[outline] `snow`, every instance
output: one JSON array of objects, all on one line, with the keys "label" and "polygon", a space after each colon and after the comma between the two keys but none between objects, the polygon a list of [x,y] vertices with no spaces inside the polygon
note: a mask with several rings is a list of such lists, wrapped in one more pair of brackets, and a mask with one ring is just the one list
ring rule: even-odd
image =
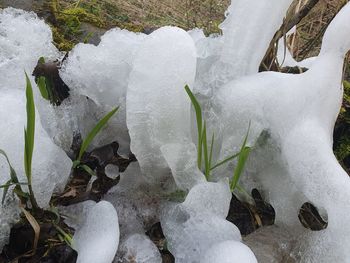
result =
[{"label": "snow", "polygon": [[256,263],[258,262],[255,257],[252,251],[245,245],[240,242],[234,241],[224,241],[226,242],[219,243],[210,248],[204,255],[200,263],[233,263],[231,262],[238,263]]},{"label": "snow", "polygon": [[110,203],[105,201],[101,201],[91,208],[87,215],[86,219],[82,226],[76,231],[73,237],[73,247],[78,253],[77,263],[111,263],[116,253],[119,243],[119,231],[118,216],[116,211]]}]

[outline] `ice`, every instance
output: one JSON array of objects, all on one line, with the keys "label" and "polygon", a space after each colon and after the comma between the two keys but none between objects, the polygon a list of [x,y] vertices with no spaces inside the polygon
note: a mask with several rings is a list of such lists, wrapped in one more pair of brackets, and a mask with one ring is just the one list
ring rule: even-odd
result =
[{"label": "ice", "polygon": [[252,251],[245,245],[240,242],[234,241],[224,241],[226,242],[219,243],[210,248],[204,255],[202,258],[201,263],[232,263],[230,262],[239,263],[256,263],[258,262],[255,257]]},{"label": "ice", "polygon": [[[34,14],[11,8],[0,10],[0,89],[1,93],[0,102],[0,118],[2,125],[0,131],[0,148],[6,152],[12,165],[16,171],[20,182],[26,182],[24,170],[24,128],[26,124],[26,118],[25,77],[24,70],[31,74],[37,61],[40,56],[55,56],[50,28]],[[41,125],[38,113],[36,113],[36,129],[32,168],[32,186],[39,206],[46,208],[54,190],[62,190],[70,172],[71,162],[62,150],[55,146]],[[0,209],[0,250],[7,241],[9,234],[10,227],[19,219],[18,200],[14,199],[10,190],[4,205]],[[0,185],[4,184],[10,177],[9,168],[4,158],[0,156],[0,170],[1,178]]]},{"label": "ice", "polygon": [[[4,202],[0,207],[0,216],[1,214],[0,221],[0,251],[2,251],[3,247],[8,243],[11,227],[13,225],[20,219],[20,209],[18,204],[18,200],[13,196],[8,194]],[[0,195],[3,196],[3,189],[0,189]],[[1,166],[2,165],[1,161],[0,160],[0,164]],[[9,191],[13,190],[12,189],[11,187]],[[0,165],[0,171],[2,168]]]},{"label": "ice", "polygon": [[169,168],[164,158],[161,153],[160,147],[165,144],[170,143],[174,143],[191,140],[190,123],[190,101],[184,89],[185,85],[193,86],[196,67],[196,54],[194,42],[188,34],[181,29],[174,27],[164,27],[154,32],[146,38],[145,42],[140,48],[134,62],[127,93],[127,123],[131,139],[131,150],[136,156],[140,164],[142,171],[149,180],[156,182],[164,181],[164,177],[169,173]]},{"label": "ice", "polygon": [[254,253],[259,263],[277,263],[284,262],[293,263],[297,262],[295,258],[290,254],[296,241],[297,240],[293,240],[291,232],[294,230],[274,225],[272,226],[264,227],[259,229],[253,233],[244,238],[244,243],[248,245]]},{"label": "ice", "polygon": [[197,149],[193,143],[179,144],[181,143],[175,143],[173,144],[166,144],[161,147],[161,152],[166,160],[172,172],[173,177],[178,188],[187,191],[189,191],[192,187],[201,182],[205,182],[205,177],[202,172],[198,169],[197,162]]},{"label": "ice", "polygon": [[[251,177],[263,188],[276,211],[276,223],[280,225],[284,224],[293,229],[293,238],[297,240],[297,244],[292,253],[298,258],[298,262],[349,262],[347,254],[347,242],[350,232],[348,225],[349,198],[350,186],[349,177],[336,160],[332,150],[332,136],[334,124],[340,109],[343,93],[341,85],[344,56],[350,48],[350,38],[342,32],[350,31],[350,4],[347,4],[339,13],[330,25],[325,34],[320,55],[314,62],[310,70],[303,74],[297,75],[290,75],[278,73],[261,73],[234,80],[222,88],[217,95],[217,103],[222,106],[222,118],[224,133],[221,156],[237,151],[248,125],[249,120],[252,124],[249,142],[252,146],[261,139],[262,134],[268,134],[269,139],[265,141],[264,151],[255,150],[250,161],[257,166],[248,168]],[[328,219],[328,229],[318,232],[313,232],[302,227],[297,217],[297,213],[304,202],[310,202],[320,209],[326,211]],[[270,155],[268,163],[261,162],[266,154]]]},{"label": "ice", "polygon": [[[134,234],[127,238],[127,239],[121,246],[121,250],[123,254],[122,262],[129,263],[161,263],[162,259],[158,249],[152,241],[145,235],[138,234]],[[115,261],[116,263],[121,261]]]},{"label": "ice", "polygon": [[[0,135],[1,139],[0,146],[8,155],[11,162],[17,172],[21,182],[25,181],[23,156],[24,146],[23,130],[26,123],[26,114],[25,81],[24,68],[28,74],[32,72],[40,56],[51,56],[56,54],[55,49],[51,43],[52,39],[50,28],[34,14],[11,8],[0,11],[0,45],[1,49],[0,72],[1,92],[0,103],[1,107],[0,112],[0,118],[2,123],[6,123],[0,131]],[[62,150],[54,145],[41,125],[40,116],[36,112],[36,126],[35,143],[32,168],[33,180],[32,184],[35,195],[40,206],[46,207],[55,188],[58,190],[63,188],[70,172],[71,162]],[[9,174],[4,172],[6,165],[3,159],[0,168],[1,174]],[[36,87],[33,80],[31,79],[34,91]]]},{"label": "ice", "polygon": [[135,233],[143,233],[150,227],[157,222],[159,222],[159,211],[160,201],[159,190],[146,183],[139,167],[138,163],[131,163],[126,171],[120,174],[121,178],[119,184],[112,188],[104,198],[106,200],[112,203],[116,209],[119,215],[119,219],[121,236],[123,238]]},{"label": "ice", "polygon": [[[54,190],[62,190],[69,176],[72,163],[65,153],[54,144],[41,126],[38,114],[36,114],[36,129],[34,147],[32,170],[32,185],[34,193],[39,205],[43,208],[47,206]],[[1,89],[2,95],[0,98],[0,118],[2,122],[7,124],[0,130],[1,143],[0,141],[0,148],[6,152],[13,166],[16,171],[21,182],[26,182],[24,170],[24,134],[23,130],[26,124],[25,97],[25,91],[20,89],[7,90]],[[1,160],[0,173],[9,176],[7,165],[3,157]],[[17,79],[25,78],[23,72]]]},{"label": "ice", "polygon": [[89,200],[81,203],[74,204],[69,206],[62,206],[58,207],[59,209],[60,215],[65,218],[64,220],[67,225],[75,229],[78,229],[85,221],[88,213],[91,209],[97,203],[94,201]]},{"label": "ice", "polygon": [[7,8],[0,11],[0,81],[2,88],[15,89],[22,89],[25,85],[25,78],[22,77],[25,69],[29,75],[31,74],[38,60],[41,56],[50,57],[57,57],[57,52],[52,43],[52,34],[50,28],[43,20],[39,19],[35,13],[12,8]]},{"label": "ice", "polygon": [[94,206],[93,206],[87,215],[86,220],[80,228],[75,233],[73,237],[73,247],[78,253],[77,263],[111,263],[115,256],[119,243],[119,231],[118,216],[116,211],[110,203],[105,201],[101,201]]},{"label": "ice", "polygon": [[[109,122],[106,129],[99,134],[95,141],[95,145],[102,145],[117,140],[120,145],[121,152],[128,152],[129,148],[129,137],[126,126],[126,107],[125,103],[127,86],[129,81],[129,77],[136,51],[138,50],[145,37],[145,35],[118,29],[113,29],[102,35],[100,44],[97,46],[90,44],[79,44],[71,51],[60,72],[61,77],[70,88],[77,94],[87,96],[97,104],[97,110],[86,109],[88,115],[94,114],[100,118],[115,107],[120,106],[119,111]],[[79,115],[81,111],[77,110],[75,113]],[[78,122],[83,126],[85,122]]]},{"label": "ice", "polygon": [[224,77],[224,81],[235,79],[233,78],[256,73],[268,47],[272,38],[281,25],[287,10],[292,2],[292,0],[265,0],[261,1],[249,0],[233,0],[228,10],[228,14],[226,19],[220,26],[223,32],[224,44],[220,59],[220,63],[226,64],[228,68],[221,68],[219,74],[229,74]]},{"label": "ice", "polygon": [[221,181],[217,183],[206,182],[198,184],[191,189],[184,202],[179,204],[170,204],[163,209],[162,213],[161,222],[163,231],[168,243],[168,248],[174,256],[177,262],[200,262],[200,258],[209,248],[218,243],[228,240],[232,240],[241,241],[241,236],[237,227],[231,223],[225,220],[229,209],[231,195],[227,181]]},{"label": "ice", "polygon": [[119,175],[119,167],[115,165],[111,164],[108,164],[105,168],[105,172],[108,177],[112,179],[116,179]]}]

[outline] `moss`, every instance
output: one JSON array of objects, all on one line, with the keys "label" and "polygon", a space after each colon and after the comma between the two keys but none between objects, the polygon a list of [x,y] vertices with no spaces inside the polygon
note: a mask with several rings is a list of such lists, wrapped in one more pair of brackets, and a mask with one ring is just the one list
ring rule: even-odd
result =
[{"label": "moss", "polygon": [[350,102],[350,84],[348,81],[344,81],[344,97],[342,106],[338,120],[335,128],[334,139],[334,150],[335,154],[338,159],[346,168],[350,170],[350,165],[348,160],[350,159]]},{"label": "moss", "polygon": [[54,18],[53,21],[54,21],[51,25],[54,41],[58,49],[62,50],[67,51],[71,50],[76,43],[81,42],[81,37],[83,32],[80,25],[84,22],[91,24],[98,27],[104,27],[104,23],[99,16],[99,9],[95,7],[93,9],[91,6],[83,5],[75,7],[70,6],[66,7],[59,5],[57,0],[52,0],[50,4],[51,12]]}]

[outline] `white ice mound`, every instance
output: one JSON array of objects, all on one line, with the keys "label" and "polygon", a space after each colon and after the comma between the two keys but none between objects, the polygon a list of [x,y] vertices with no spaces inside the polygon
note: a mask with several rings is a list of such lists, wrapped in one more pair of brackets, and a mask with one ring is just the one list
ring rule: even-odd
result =
[{"label": "white ice mound", "polygon": [[188,191],[194,186],[199,183],[206,181],[204,174],[199,170],[197,163],[197,149],[193,143],[175,143],[173,144],[166,144],[161,147],[161,151],[169,166],[172,172],[173,177],[178,188],[183,190]]},{"label": "white ice mound", "polygon": [[241,236],[237,227],[231,223],[225,220],[228,212],[231,198],[231,193],[227,181],[221,181],[217,183],[206,182],[198,184],[192,188],[183,203],[170,205],[163,210],[161,221],[163,232],[167,239],[169,249],[174,256],[177,262],[184,263],[192,262],[193,263],[199,262],[204,253],[211,247],[216,244],[229,240],[241,241]]},{"label": "white ice mound", "polygon": [[[25,78],[24,69],[30,75],[34,68],[40,56],[48,56],[57,55],[52,44],[52,35],[49,26],[47,25],[34,14],[11,8],[0,11],[0,81],[1,85],[0,89],[1,93],[0,102],[0,119],[3,125],[0,131],[0,147],[8,154],[10,159],[22,182],[25,181],[23,156],[24,152],[24,127],[26,124],[26,117]],[[40,123],[40,117],[36,113],[36,129],[34,151],[32,169],[33,179],[33,189],[39,205],[43,207],[47,206],[54,189],[63,187],[69,175],[70,171],[71,162],[62,150],[54,145]],[[2,159],[0,169],[0,173],[4,175],[9,175],[7,168]],[[33,90],[37,89],[32,79]]]},{"label": "white ice mound", "polygon": [[115,256],[119,243],[119,232],[118,215],[112,204],[106,201],[101,201],[91,208],[91,209],[87,215],[86,220],[83,224],[80,229],[75,232],[73,239],[73,244],[74,248],[78,253],[77,263],[111,263]]},{"label": "white ice mound", "polygon": [[249,247],[240,242],[229,240],[231,241],[226,241],[217,244],[210,248],[204,255],[199,263],[256,263],[258,262]]},{"label": "white ice mound", "polygon": [[[40,207],[46,207],[50,200],[54,189],[61,190],[65,185],[70,173],[71,161],[62,150],[57,147],[51,140],[41,125],[39,116],[36,113],[36,126],[32,169],[32,185],[35,196]],[[25,91],[23,86],[23,90],[18,89],[8,90],[0,88],[1,93],[0,102],[0,120],[4,124],[0,130],[0,148],[6,152],[13,166],[16,171],[21,182],[26,182],[24,167],[24,128],[26,124],[26,106]],[[0,159],[0,173],[3,175],[2,180],[9,180],[9,170],[4,159]],[[23,73],[12,82],[22,82],[18,79],[25,78]]]},{"label": "white ice mound", "polygon": [[52,34],[49,26],[34,13],[12,8],[7,8],[0,11],[0,82],[2,87],[22,89],[25,85],[25,78],[21,77],[18,81],[18,77],[23,75],[24,69],[30,74],[33,70],[38,60],[41,56],[50,57],[56,57],[55,49],[52,43]]},{"label": "white ice mound", "polygon": [[[343,93],[341,85],[344,55],[350,48],[350,37],[343,32],[350,32],[350,4],[347,4],[331,23],[325,34],[320,55],[308,72],[298,75],[291,75],[276,73],[262,73],[235,80],[222,88],[217,95],[217,103],[222,106],[223,140],[222,156],[236,151],[246,130],[248,121],[252,121],[251,140],[259,142],[251,157],[249,170],[253,180],[259,183],[269,196],[270,201],[276,211],[277,224],[285,224],[293,229],[292,233],[297,237],[298,244],[294,254],[299,262],[328,262],[349,262],[347,242],[350,236],[349,219],[349,205],[350,181],[349,177],[336,160],[332,150],[332,136],[334,124],[340,109]],[[313,232],[302,227],[297,218],[298,211],[304,202],[311,202],[328,214],[328,229],[318,232]],[[268,161],[265,156],[270,156]]]},{"label": "white ice mound", "polygon": [[161,152],[160,147],[167,143],[175,143],[185,140],[191,141],[190,120],[190,101],[184,89],[185,85],[193,86],[196,68],[196,53],[194,43],[192,39],[187,32],[179,28],[173,27],[164,27],[154,32],[146,38],[144,43],[140,48],[135,59],[130,77],[127,95],[127,124],[131,139],[131,150],[136,156],[143,172],[150,180],[157,181],[169,173],[169,168]]},{"label": "white ice mound", "polygon": [[[226,19],[221,25],[221,29],[223,30],[224,44],[220,60],[220,63],[229,65],[230,76],[226,76],[231,80],[236,77],[257,73],[259,66],[272,39],[275,33],[281,25],[292,0],[263,0],[259,1],[251,0],[233,0],[228,10],[228,15]],[[221,68],[219,74],[229,73],[222,70],[226,68]]]},{"label": "white ice mound", "polygon": [[[155,244],[145,235],[139,234],[134,234],[127,238],[127,239],[121,246],[121,252],[123,253],[123,257],[122,262],[129,263],[161,263],[162,259],[159,251]],[[115,261],[116,263],[121,261]]]},{"label": "white ice mound", "polygon": [[[145,35],[118,29],[114,29],[105,33],[101,38],[101,43],[97,46],[89,44],[78,44],[70,53],[68,58],[64,64],[60,74],[67,85],[73,90],[74,94],[78,94],[86,96],[93,100],[98,105],[98,111],[94,110],[90,110],[90,114],[98,114],[101,116],[118,106],[120,107],[118,113],[109,122],[106,129],[99,134],[97,138],[97,144],[106,143],[116,140],[120,143],[121,150],[125,152],[129,147],[129,137],[126,126],[126,107],[125,103],[127,86],[129,81],[129,75],[132,68],[132,64],[137,50],[144,39]],[[82,114],[77,111],[76,114]],[[85,125],[82,121],[81,125]]]}]

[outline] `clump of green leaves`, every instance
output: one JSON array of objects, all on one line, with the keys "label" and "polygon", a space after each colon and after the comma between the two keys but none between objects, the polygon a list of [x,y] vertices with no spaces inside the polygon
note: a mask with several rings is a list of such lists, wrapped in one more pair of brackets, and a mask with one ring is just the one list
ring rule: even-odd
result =
[{"label": "clump of green leaves", "polygon": [[81,165],[81,160],[88,147],[96,136],[102,129],[117,111],[118,111],[119,107],[116,107],[111,111],[104,116],[89,133],[85,139],[83,141],[77,158],[73,163],[73,168],[81,168],[88,172],[89,174],[94,175],[95,175],[94,171],[90,170],[92,169],[86,165],[82,164]]},{"label": "clump of green leaves", "polygon": [[238,185],[239,180],[249,155],[251,151],[251,147],[247,146],[247,141],[249,133],[250,127],[250,123],[249,125],[247,133],[243,141],[243,143],[239,152],[231,156],[229,156],[223,160],[213,165],[212,160],[213,151],[215,140],[215,134],[213,133],[210,140],[210,143],[208,143],[207,132],[207,127],[206,122],[203,118],[202,110],[200,104],[188,86],[186,84],[185,89],[190,99],[195,111],[196,116],[197,128],[197,162],[198,168],[204,172],[207,181],[211,181],[211,172],[215,169],[223,165],[228,162],[238,158],[237,164],[233,172],[233,175],[230,181],[230,188],[232,192]]}]

